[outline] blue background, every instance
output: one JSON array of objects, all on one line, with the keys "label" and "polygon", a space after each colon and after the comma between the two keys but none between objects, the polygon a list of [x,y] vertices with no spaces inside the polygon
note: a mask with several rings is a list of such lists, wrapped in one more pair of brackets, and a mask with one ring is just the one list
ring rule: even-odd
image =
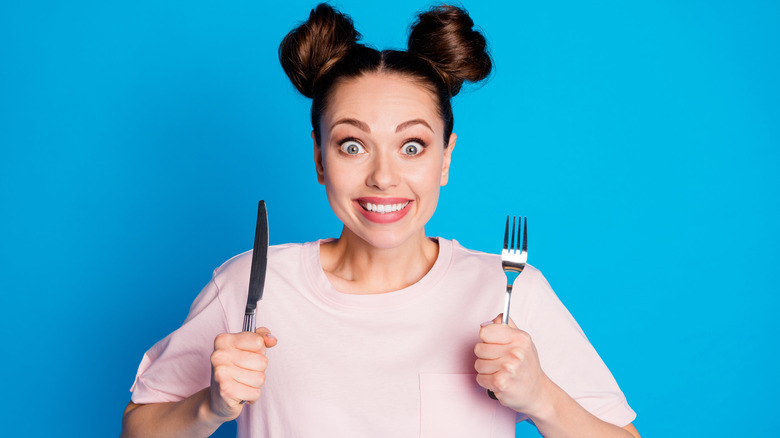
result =
[{"label": "blue background", "polygon": [[[470,2],[465,5],[491,42],[497,70],[486,86],[467,89],[455,101],[457,143],[450,180],[427,232],[455,239],[474,249],[498,252],[506,213],[530,216],[530,262],[541,268],[612,370],[638,416],[635,423],[644,436],[769,436],[774,430],[778,388],[778,257],[780,80],[780,5],[771,1],[562,1],[538,2]],[[314,175],[307,100],[295,93],[278,64],[275,51],[282,36],[297,22],[305,19],[314,2],[137,1],[3,2],[0,6],[0,290],[0,328],[3,334],[1,435],[8,436],[116,436],[142,352],[182,323],[191,301],[222,261],[252,246],[257,199],[268,201],[272,244],[338,235],[340,228]],[[366,41],[381,48],[403,46],[409,19],[426,3],[405,1],[377,4],[346,0],[338,3],[356,22]],[[229,424],[219,434],[235,433]]]}]

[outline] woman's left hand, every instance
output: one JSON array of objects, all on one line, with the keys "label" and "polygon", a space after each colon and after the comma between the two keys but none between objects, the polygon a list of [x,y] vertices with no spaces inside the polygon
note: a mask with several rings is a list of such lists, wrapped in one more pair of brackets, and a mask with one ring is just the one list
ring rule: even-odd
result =
[{"label": "woman's left hand", "polygon": [[530,416],[545,405],[552,383],[542,370],[538,358],[538,354],[529,334],[519,329],[510,318],[508,325],[501,324],[502,315],[498,315],[492,322],[483,323],[479,333],[481,342],[476,345],[474,351],[477,358],[475,368],[478,373],[477,382],[485,388],[493,391],[501,404]]}]

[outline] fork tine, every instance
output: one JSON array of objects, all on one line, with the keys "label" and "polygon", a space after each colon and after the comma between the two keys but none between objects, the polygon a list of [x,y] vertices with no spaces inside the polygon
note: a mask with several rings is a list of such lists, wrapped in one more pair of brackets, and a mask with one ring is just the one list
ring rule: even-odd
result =
[{"label": "fork tine", "polygon": [[509,239],[509,216],[507,216],[504,239],[503,247],[504,251],[508,249]]},{"label": "fork tine", "polygon": [[[523,230],[522,253],[527,253],[527,217],[524,217]],[[519,234],[518,236],[518,248],[519,246]]]},{"label": "fork tine", "polygon": [[[510,246],[511,246],[510,250],[513,252],[517,248],[519,248],[515,246],[515,216],[513,216],[512,219],[512,236],[510,242]],[[519,228],[518,230],[518,237],[519,235]]]},{"label": "fork tine", "polygon": [[516,247],[516,251],[519,253],[521,249],[521,230],[523,223],[523,216],[518,216],[518,230]]}]

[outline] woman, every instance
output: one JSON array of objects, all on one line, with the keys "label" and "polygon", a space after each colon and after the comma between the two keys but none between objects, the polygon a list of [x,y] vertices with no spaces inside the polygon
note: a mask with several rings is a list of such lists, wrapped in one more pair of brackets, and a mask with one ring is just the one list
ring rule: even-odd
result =
[{"label": "woman", "polygon": [[[340,238],[270,247],[265,296],[257,318],[266,326],[253,333],[240,333],[251,256],[245,252],[222,265],[195,301],[183,326],[150,349],[143,358],[124,419],[123,436],[208,436],[223,422],[238,418],[240,436],[388,436],[513,436],[516,420],[531,419],[546,437],[639,437],[631,422],[635,416],[603,363],[541,275],[530,265],[515,283],[516,296],[509,325],[501,325],[502,292],[505,279],[497,256],[467,250],[454,241],[426,237],[425,226],[436,208],[440,187],[446,184],[455,142],[450,97],[458,93],[463,81],[481,81],[493,68],[484,40],[464,10],[443,5],[420,15],[411,32],[408,51],[377,51],[357,43],[359,36],[350,19],[324,4],[312,11],[308,21],[287,35],[280,46],[281,64],[297,89],[312,100],[312,131],[317,178],[325,187],[331,207],[344,225]],[[489,399],[483,387],[494,391],[499,402]]]}]

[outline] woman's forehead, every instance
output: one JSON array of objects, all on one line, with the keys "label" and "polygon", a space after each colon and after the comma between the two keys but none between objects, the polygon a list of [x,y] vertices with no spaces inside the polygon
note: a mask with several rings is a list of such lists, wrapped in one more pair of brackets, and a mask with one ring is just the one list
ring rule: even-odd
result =
[{"label": "woman's forehead", "polygon": [[409,120],[422,119],[436,129],[443,130],[443,121],[440,117],[435,95],[417,79],[393,73],[371,73],[341,81],[333,87],[323,119],[328,126],[343,118],[354,118],[369,123],[401,123]]}]

